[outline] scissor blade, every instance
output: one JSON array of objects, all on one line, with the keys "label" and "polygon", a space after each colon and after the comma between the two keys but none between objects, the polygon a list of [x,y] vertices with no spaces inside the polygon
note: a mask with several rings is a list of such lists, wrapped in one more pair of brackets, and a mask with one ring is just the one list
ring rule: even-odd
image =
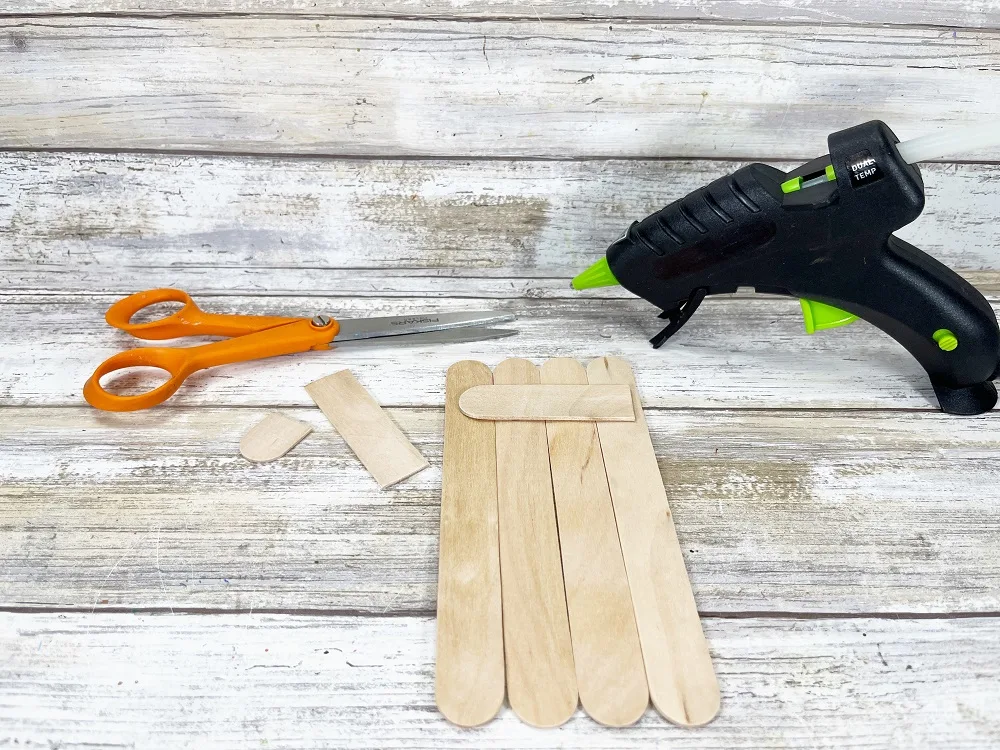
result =
[{"label": "scissor blade", "polygon": [[[511,329],[496,329],[479,327],[457,328],[408,335],[400,337],[393,341],[393,345],[402,345],[443,344],[471,342],[500,338],[515,335],[518,331]],[[378,338],[358,339],[343,341],[338,337],[333,343],[334,347],[344,347],[352,349],[369,346],[384,345]]]},{"label": "scissor blade", "polygon": [[340,331],[336,338],[337,342],[393,336],[407,336],[413,334],[491,325],[515,320],[514,315],[488,311],[433,314],[423,314],[374,318],[349,319],[345,320],[339,319]]}]

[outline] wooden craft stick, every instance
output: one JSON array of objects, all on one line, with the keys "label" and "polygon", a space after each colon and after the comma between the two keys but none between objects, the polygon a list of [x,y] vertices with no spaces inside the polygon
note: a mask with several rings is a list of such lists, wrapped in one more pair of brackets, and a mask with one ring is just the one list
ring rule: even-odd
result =
[{"label": "wooden craft stick", "polygon": [[[576,709],[578,697],[560,558],[545,425],[541,422],[496,422],[497,472],[504,643],[506,662],[508,700],[514,712],[527,723],[539,727],[558,726],[570,718]],[[494,370],[494,382],[500,384],[538,384],[539,370],[527,360],[509,359],[500,363]]]},{"label": "wooden craft stick", "polygon": [[624,560],[631,592],[652,704],[667,719],[683,726],[699,726],[711,721],[719,711],[720,697],[718,685],[674,526],[667,498],[630,366],[621,359],[606,357],[591,362],[588,367],[588,379],[593,384],[624,383],[631,387],[636,419],[634,423],[597,423]]},{"label": "wooden craft stick", "polygon": [[448,368],[446,387],[437,616],[437,650],[435,692],[437,706],[444,716],[459,726],[475,726],[491,720],[502,706],[505,688],[498,525],[495,427],[491,422],[476,422],[462,414],[457,404],[461,395],[469,387],[493,381],[489,367],[476,361],[461,361]]},{"label": "wooden craft stick", "polygon": [[[596,426],[594,422],[546,422],[546,427],[576,675],[582,706],[593,719],[608,726],[624,726],[636,722],[648,707],[649,697],[636,623]],[[541,382],[554,384],[587,383],[587,373],[580,363],[571,359],[550,359],[541,366]],[[631,414],[631,392],[626,386]]]},{"label": "wooden craft stick", "polygon": [[557,421],[634,421],[630,391],[626,386],[618,385],[599,386],[572,384],[545,384],[541,385],[494,385],[474,387],[465,392],[460,400],[460,409],[471,418],[499,421],[540,420]]},{"label": "wooden craft stick", "polygon": [[270,413],[247,432],[241,440],[239,448],[242,456],[251,462],[265,462],[277,459],[287,453],[313,430],[312,426],[279,413]]},{"label": "wooden craft stick", "polygon": [[368,392],[361,385],[349,370],[343,370],[306,385],[306,390],[363,464],[383,489],[409,477],[428,466],[427,462]]}]

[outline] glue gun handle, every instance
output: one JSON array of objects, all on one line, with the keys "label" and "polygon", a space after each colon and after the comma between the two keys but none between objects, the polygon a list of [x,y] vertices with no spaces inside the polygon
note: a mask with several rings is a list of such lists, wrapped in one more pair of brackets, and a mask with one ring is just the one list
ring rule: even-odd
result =
[{"label": "glue gun handle", "polygon": [[849,295],[862,302],[852,310],[883,330],[905,347],[926,370],[943,410],[955,414],[977,414],[991,409],[997,401],[997,392],[992,380],[1000,374],[1000,332],[993,309],[978,290],[949,268],[905,241],[890,235],[882,251],[864,266],[855,282],[860,295]]}]

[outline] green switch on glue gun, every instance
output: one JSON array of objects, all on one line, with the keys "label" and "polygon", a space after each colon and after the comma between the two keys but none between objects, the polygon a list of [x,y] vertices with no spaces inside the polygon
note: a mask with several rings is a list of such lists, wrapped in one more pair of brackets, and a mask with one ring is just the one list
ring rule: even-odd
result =
[{"label": "green switch on glue gun", "polygon": [[606,257],[572,280],[576,290],[618,284],[662,309],[669,324],[650,341],[657,348],[684,325],[707,295],[737,292],[738,287],[752,287],[758,292],[800,297],[808,333],[864,318],[900,342],[924,367],[944,412],[968,415],[989,411],[998,400],[994,380],[1000,376],[1000,331],[992,307],[972,285],[932,257],[891,234],[918,217],[924,206],[924,188],[916,163],[957,151],[971,150],[1000,141],[998,126],[928,136],[901,143],[883,122],[873,121],[829,135],[829,153],[788,173],[760,163],[751,164],[713,182],[632,225],[607,250]]}]

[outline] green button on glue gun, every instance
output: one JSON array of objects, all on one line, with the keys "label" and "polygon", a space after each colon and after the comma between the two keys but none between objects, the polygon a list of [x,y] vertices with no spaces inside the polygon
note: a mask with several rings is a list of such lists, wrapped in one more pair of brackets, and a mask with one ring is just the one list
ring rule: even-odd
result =
[{"label": "green button on glue gun", "polygon": [[875,120],[828,136],[829,153],[788,173],[763,164],[753,163],[721,178],[633,224],[607,250],[606,257],[572,280],[576,290],[618,284],[662,309],[668,325],[650,341],[657,348],[684,325],[707,295],[736,292],[739,287],[753,287],[756,292],[800,297],[808,332],[830,328],[863,318],[893,337],[924,366],[943,411],[968,416],[991,410],[998,398],[993,380],[1000,377],[1000,331],[994,311],[978,290],[946,266],[891,233],[916,219],[924,207],[924,187],[916,163],[958,151],[973,150],[1000,141],[998,126],[931,135],[901,143],[884,123]]}]

